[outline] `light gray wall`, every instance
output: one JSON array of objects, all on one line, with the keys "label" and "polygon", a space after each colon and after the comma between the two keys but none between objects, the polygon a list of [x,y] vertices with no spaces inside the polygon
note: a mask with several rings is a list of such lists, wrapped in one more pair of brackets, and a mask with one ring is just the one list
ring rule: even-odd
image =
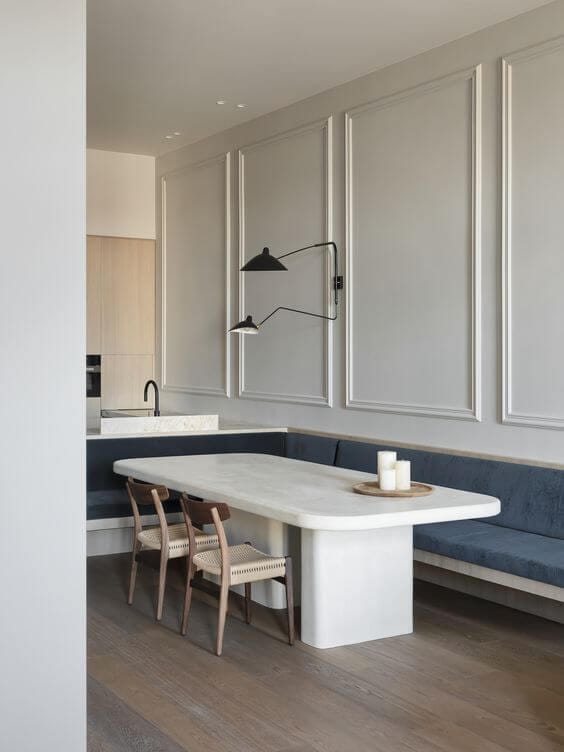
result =
[{"label": "light gray wall", "polygon": [[[174,410],[218,411],[223,419],[281,425],[551,462],[564,461],[564,311],[560,292],[564,273],[562,217],[564,212],[564,2],[559,1],[159,158],[157,162],[157,237],[169,265],[181,269],[187,289],[197,288],[198,314],[187,316],[186,305],[168,306],[163,334],[166,367],[185,359],[174,389],[165,389],[163,403]],[[322,251],[288,259],[288,274],[237,274],[240,264],[267,244],[275,254],[328,237],[338,242],[347,287],[333,326],[284,313],[266,325],[259,336],[230,346],[220,324],[221,300],[227,300],[233,323],[249,312],[258,319],[280,304],[331,312]],[[160,201],[160,177],[210,159],[231,160],[230,194],[218,188],[209,198],[205,218],[216,241],[202,245],[201,225],[181,217],[178,206],[188,206],[199,189],[197,180],[173,201]],[[225,382],[218,347],[227,359],[232,397],[203,395],[198,386],[207,381],[215,387]],[[230,299],[225,297],[224,269],[220,263],[226,241],[230,246]],[[179,259],[200,253],[217,256],[215,264],[182,266]],[[197,362],[206,364],[195,379]]]},{"label": "light gray wall", "polygon": [[85,224],[84,154],[85,86],[85,4],[80,0],[20,0],[2,4],[0,35],[0,80],[2,164],[1,191],[2,219],[2,266],[0,276],[0,315],[2,422],[0,473],[3,536],[0,553],[2,577],[0,628],[0,748],[22,752],[80,752],[85,749],[85,589],[84,480]]}]

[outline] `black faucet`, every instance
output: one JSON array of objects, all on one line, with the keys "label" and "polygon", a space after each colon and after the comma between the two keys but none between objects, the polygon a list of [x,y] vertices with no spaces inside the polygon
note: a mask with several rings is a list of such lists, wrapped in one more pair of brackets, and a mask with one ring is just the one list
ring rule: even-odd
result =
[{"label": "black faucet", "polygon": [[144,389],[144,402],[148,402],[148,389],[151,384],[154,389],[154,396],[155,400],[154,415],[156,417],[160,416],[159,397],[159,391],[157,383],[152,379],[146,382]]}]

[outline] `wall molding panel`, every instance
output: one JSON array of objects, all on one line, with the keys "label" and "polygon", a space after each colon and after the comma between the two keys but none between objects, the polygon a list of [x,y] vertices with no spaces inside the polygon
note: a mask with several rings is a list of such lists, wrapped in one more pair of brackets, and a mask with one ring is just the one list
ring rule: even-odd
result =
[{"label": "wall molding panel", "polygon": [[[346,331],[346,407],[359,410],[475,421],[481,421],[481,106],[481,65],[464,70],[379,99],[347,111],[345,115],[346,269],[347,324]],[[460,312],[460,318],[467,322],[460,334],[468,342],[468,372],[458,376],[465,384],[459,389],[465,395],[445,404],[438,393],[433,399],[411,398],[415,383],[404,380],[403,367],[397,373],[387,372],[388,381],[397,381],[396,394],[402,389],[405,398],[379,398],[376,390],[372,396],[365,385],[364,394],[358,392],[362,369],[354,364],[365,351],[370,355],[373,345],[369,342],[363,343],[355,325],[356,306],[361,304],[358,295],[367,296],[371,291],[365,286],[361,293],[358,286],[366,276],[366,271],[359,272],[359,280],[355,276],[360,263],[359,212],[362,208],[365,217],[369,215],[368,193],[376,208],[379,200],[388,198],[378,193],[379,183],[373,191],[355,191],[356,167],[363,170],[365,165],[355,162],[357,145],[356,126],[362,126],[363,117],[384,117],[388,134],[395,129],[389,123],[418,123],[417,111],[425,97],[436,94],[438,103],[461,84],[466,86],[466,96],[468,120],[460,124],[468,138],[463,147],[468,146],[468,164],[457,154],[464,173],[468,205],[459,209],[469,256],[458,262],[465,276],[469,310]],[[391,180],[390,193],[395,188],[401,195],[402,184],[398,182],[388,152],[382,147],[383,155],[378,152],[379,142],[377,134],[365,157],[381,160],[377,164],[389,165]],[[418,156],[419,165],[413,166],[425,175],[434,171],[434,159],[440,162],[441,154],[426,154],[422,151]],[[450,139],[462,138],[452,122],[445,132],[451,151]],[[378,296],[378,279],[375,275],[372,296]],[[364,239],[364,261],[372,241]],[[445,333],[445,347],[449,347],[453,332]],[[403,144],[395,146],[398,158],[402,158]],[[450,231],[458,242],[458,225]],[[410,221],[410,208],[405,211],[404,221]],[[382,179],[377,169],[373,168],[378,179]],[[415,374],[418,366],[417,362],[412,365]],[[374,328],[378,328],[380,322],[374,321]],[[403,270],[408,275],[410,266]],[[428,263],[434,264],[431,256]],[[445,151],[445,161],[449,152]]]},{"label": "wall molding panel", "polygon": [[[520,331],[514,320],[515,308],[522,299],[514,291],[516,272],[516,246],[519,240],[514,229],[514,180],[518,158],[515,154],[514,131],[518,124],[515,113],[515,76],[519,70],[524,70],[527,64],[537,62],[542,58],[560,53],[564,64],[564,36],[535,45],[502,58],[502,213],[502,336],[503,342],[502,385],[502,421],[506,424],[543,428],[564,429],[564,399],[561,412],[554,414],[542,409],[537,399],[542,390],[531,388],[531,409],[516,406],[515,391],[515,354]],[[542,361],[541,352],[535,367],[554,374],[553,365]],[[548,98],[551,104],[562,96],[552,87]],[[546,295],[545,285],[538,289],[533,286],[529,293],[537,292],[541,299]],[[551,273],[561,276],[564,272],[564,265],[557,269],[553,269]],[[560,154],[564,149],[564,135],[560,129],[561,142],[559,146]],[[550,338],[541,330],[538,335],[541,340],[545,336],[550,347]],[[537,82],[540,89],[543,85],[542,76]],[[560,185],[560,195],[564,189],[564,180]],[[560,347],[561,343],[552,342],[553,347]],[[554,244],[561,248],[561,230],[560,241]],[[528,106],[534,108],[536,103],[532,102]],[[547,208],[547,224],[549,220],[549,209]],[[536,96],[536,91],[531,91],[532,96]],[[557,154],[551,149],[555,159]],[[540,246],[543,241],[539,239]]]},{"label": "wall molding panel", "polygon": [[[227,152],[203,161],[170,171],[161,177],[161,233],[161,363],[162,389],[166,391],[208,396],[231,397],[231,341],[228,332],[231,322],[231,199],[231,153]],[[219,282],[220,290],[216,293],[221,299],[224,309],[217,335],[222,339],[215,342],[221,351],[221,368],[212,367],[213,373],[209,373],[209,382],[218,381],[217,385],[208,385],[208,373],[192,383],[186,378],[176,378],[170,375],[167,317],[167,306],[169,302],[167,292],[167,273],[169,265],[169,251],[167,241],[171,230],[167,226],[167,186],[173,179],[185,176],[205,177],[206,172],[219,166],[223,169],[221,206],[218,207],[217,218],[220,226],[223,263],[221,267],[223,279]],[[213,342],[201,341],[192,352],[194,358],[203,357],[209,347],[213,347]],[[199,315],[204,319],[206,315],[206,308],[202,306],[187,315]],[[206,284],[211,282],[208,276]],[[191,326],[192,331],[198,328]],[[186,296],[190,295],[187,289]]]},{"label": "wall molding panel", "polygon": [[[322,201],[324,218],[323,237],[310,242],[319,242],[333,240],[333,216],[332,117],[328,117],[284,132],[275,136],[254,142],[238,149],[239,185],[239,269],[245,264],[248,229],[247,206],[247,180],[246,161],[248,157],[258,150],[277,146],[284,142],[290,142],[308,134],[319,133],[322,140],[323,156],[323,166],[320,177],[319,197]],[[298,390],[288,391],[251,388],[247,382],[246,370],[248,365],[244,336],[239,337],[239,385],[238,394],[239,398],[276,402],[331,407],[333,390],[333,322],[327,320],[323,325],[323,376],[324,388],[318,393],[303,393]],[[331,265],[327,252],[323,264],[327,284],[323,299],[323,308],[319,310],[329,316],[334,315],[330,285]],[[246,308],[245,274],[239,271],[238,278],[239,320],[249,313]],[[308,302],[296,306],[311,310]],[[308,241],[307,237],[301,245],[306,245]],[[274,174],[271,179],[277,180]]]},{"label": "wall molding panel", "polygon": [[[196,142],[166,149],[155,161],[157,195],[164,174],[167,200],[168,323],[161,327],[161,304],[157,293],[157,344],[155,370],[160,386],[161,329],[166,340],[166,386],[161,404],[174,412],[222,412],[224,421],[250,425],[293,426],[303,430],[440,450],[510,458],[519,463],[562,464],[564,429],[564,235],[561,228],[564,210],[564,2],[553,2],[269,113],[236,124]],[[258,323],[279,306],[333,314],[326,257],[323,248],[285,258],[286,273],[239,273],[240,266],[268,245],[274,257],[318,241],[335,241],[345,288],[340,292],[338,319],[332,324],[282,311],[267,321],[257,336],[229,335],[230,343],[219,342],[218,324],[227,296],[219,264],[224,223],[220,165],[204,170],[208,211],[203,197],[195,202],[208,219],[209,243],[201,229],[192,232],[189,207],[183,210],[182,196],[198,197],[199,177],[173,179],[176,170],[195,166],[229,151],[231,155],[231,308],[226,330],[248,314]],[[207,254],[214,258],[209,305],[215,324],[203,318],[211,348],[200,368],[188,357],[192,343],[205,341],[188,330],[201,325],[186,318],[205,294],[197,289],[191,307],[179,296],[181,273],[188,282],[197,240],[201,252],[194,266],[201,281]],[[231,345],[231,400],[223,397],[228,370],[218,356]],[[157,248],[161,251],[160,201],[157,197]]]}]

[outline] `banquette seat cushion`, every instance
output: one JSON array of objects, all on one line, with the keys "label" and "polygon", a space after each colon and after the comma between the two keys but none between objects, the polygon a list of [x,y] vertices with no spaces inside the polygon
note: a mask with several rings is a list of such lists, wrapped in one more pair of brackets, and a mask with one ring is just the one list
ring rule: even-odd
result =
[{"label": "banquette seat cushion", "polygon": [[476,520],[459,521],[416,526],[414,534],[416,548],[485,567],[564,588],[564,540],[490,524]]},{"label": "banquette seat cushion", "polygon": [[[521,464],[412,449],[397,449],[401,458],[412,461],[412,477],[418,481],[494,496],[501,500],[501,514],[490,518],[416,526],[414,530],[414,542],[415,548],[554,585],[564,587],[564,471]],[[336,465],[376,473],[376,452],[387,447],[362,442],[340,441],[337,450]]]}]

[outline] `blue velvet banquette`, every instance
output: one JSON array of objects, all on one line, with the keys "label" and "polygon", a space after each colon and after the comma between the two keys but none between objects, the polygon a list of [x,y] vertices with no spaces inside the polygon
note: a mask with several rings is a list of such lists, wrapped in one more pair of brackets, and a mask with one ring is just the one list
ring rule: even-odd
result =
[{"label": "blue velvet banquette", "polygon": [[[412,477],[418,481],[486,494],[501,499],[501,513],[495,517],[415,526],[414,548],[564,589],[564,471],[503,461],[456,455],[419,449],[397,447],[400,457],[412,461]],[[87,442],[87,517],[91,520],[131,515],[122,477],[113,474],[112,465],[118,458],[232,452],[259,452],[374,473],[376,452],[387,447],[378,444],[309,434],[273,432],[91,440]]]}]

